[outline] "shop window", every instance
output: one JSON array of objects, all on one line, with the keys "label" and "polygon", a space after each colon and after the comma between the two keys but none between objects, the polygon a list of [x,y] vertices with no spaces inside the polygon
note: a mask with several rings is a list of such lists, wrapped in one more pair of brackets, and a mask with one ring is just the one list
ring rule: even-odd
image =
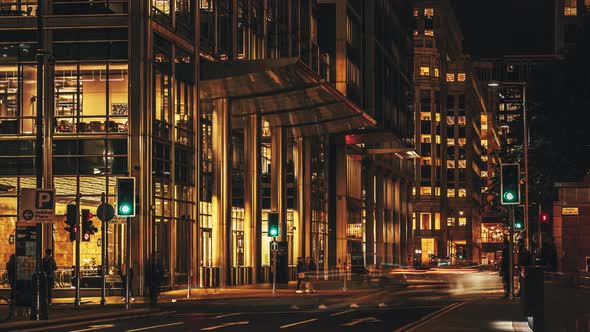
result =
[{"label": "shop window", "polygon": [[453,82],[455,81],[455,77],[454,73],[450,73],[446,74],[446,81],[449,82]]},{"label": "shop window", "polygon": [[467,218],[465,217],[459,217],[458,220],[458,226],[459,226],[463,227],[467,225]]},{"label": "shop window", "polygon": [[420,75],[423,76],[430,76],[430,67],[425,66],[421,66],[420,69]]}]

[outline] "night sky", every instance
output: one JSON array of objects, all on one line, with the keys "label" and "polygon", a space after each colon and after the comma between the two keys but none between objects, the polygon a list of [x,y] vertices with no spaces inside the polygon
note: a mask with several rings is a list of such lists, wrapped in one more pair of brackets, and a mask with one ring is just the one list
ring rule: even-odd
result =
[{"label": "night sky", "polygon": [[552,0],[494,0],[490,1],[478,0],[451,0],[464,35],[464,50],[475,58],[522,54],[544,54],[553,53],[553,36],[554,6]]}]

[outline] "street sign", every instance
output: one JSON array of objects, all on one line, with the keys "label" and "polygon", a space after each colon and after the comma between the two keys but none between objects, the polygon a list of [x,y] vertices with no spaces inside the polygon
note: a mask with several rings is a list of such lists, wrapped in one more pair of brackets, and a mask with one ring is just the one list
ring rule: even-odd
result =
[{"label": "street sign", "polygon": [[113,219],[115,212],[114,207],[108,203],[102,203],[97,209],[97,215],[100,220],[103,221],[107,222]]},{"label": "street sign", "polygon": [[278,251],[278,242],[273,240],[271,243],[271,250],[275,252]]},{"label": "street sign", "polygon": [[35,189],[29,188],[24,188],[20,190],[19,201],[19,215],[18,222],[20,226],[26,226],[27,224],[46,223],[53,223],[55,220],[55,189],[45,189],[39,188]]},{"label": "street sign", "polygon": [[562,215],[579,215],[579,208],[577,207],[562,207]]}]

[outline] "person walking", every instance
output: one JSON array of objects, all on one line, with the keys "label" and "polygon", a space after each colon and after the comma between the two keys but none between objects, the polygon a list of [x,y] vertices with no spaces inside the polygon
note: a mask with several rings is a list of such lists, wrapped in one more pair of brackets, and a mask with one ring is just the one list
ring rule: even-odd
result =
[{"label": "person walking", "polygon": [[7,277],[9,282],[10,290],[10,297],[11,303],[15,303],[14,302],[16,283],[16,258],[15,254],[11,254],[7,263],[6,262]]},{"label": "person walking", "polygon": [[297,269],[297,288],[296,293],[300,294],[304,292],[301,289],[301,285],[304,281],[305,275],[305,265],[302,257],[298,257],[296,269]]},{"label": "person walking", "polygon": [[149,282],[150,303],[153,308],[157,306],[160,289],[161,284],[163,277],[163,268],[156,257],[152,257],[149,266],[149,274],[148,278]]},{"label": "person walking", "polygon": [[57,266],[54,258],[52,254],[52,250],[48,248],[45,252],[46,254],[42,261],[42,266],[47,278],[47,301],[48,305],[52,305],[52,291],[54,287],[55,277],[55,271],[57,270]]},{"label": "person walking", "polygon": [[316,273],[317,265],[316,265],[313,257],[309,258],[309,262],[306,275],[309,274],[309,279],[308,287],[306,291],[307,292],[315,293],[314,280],[315,275],[316,277]]},{"label": "person walking", "polygon": [[[129,300],[130,302],[134,302],[135,300],[133,296],[133,283],[132,285],[134,274],[133,270],[130,266],[129,271],[129,295],[130,299]],[[123,282],[123,296],[122,300],[125,301],[126,297],[126,266],[127,265],[123,264],[120,273],[121,279]]]},{"label": "person walking", "polygon": [[518,297],[520,297],[523,284],[524,274],[525,267],[533,264],[532,256],[530,252],[526,247],[523,239],[519,239],[518,244],[518,272],[519,288],[517,294]]},{"label": "person walking", "polygon": [[508,297],[509,295],[510,290],[509,283],[509,270],[510,266],[509,261],[509,244],[507,239],[504,239],[502,253],[502,259],[499,272],[502,279],[504,290],[504,297]]}]

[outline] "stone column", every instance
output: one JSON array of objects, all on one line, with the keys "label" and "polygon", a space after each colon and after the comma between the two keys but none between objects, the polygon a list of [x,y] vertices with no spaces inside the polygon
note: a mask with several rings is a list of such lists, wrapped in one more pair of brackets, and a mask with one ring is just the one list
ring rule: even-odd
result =
[{"label": "stone column", "polygon": [[287,199],[287,185],[286,181],[287,161],[287,131],[282,127],[276,127],[272,129],[271,136],[271,210],[275,211],[279,213],[279,241],[286,241],[287,230],[286,229]]},{"label": "stone column", "polygon": [[261,165],[261,147],[260,143],[261,137],[261,116],[258,114],[254,114],[249,119],[244,131],[245,142],[244,146],[245,160],[245,181],[244,202],[245,214],[244,235],[245,247],[247,251],[245,253],[245,265],[252,267],[252,282],[257,281],[260,266],[261,240],[261,202],[260,187]]}]

